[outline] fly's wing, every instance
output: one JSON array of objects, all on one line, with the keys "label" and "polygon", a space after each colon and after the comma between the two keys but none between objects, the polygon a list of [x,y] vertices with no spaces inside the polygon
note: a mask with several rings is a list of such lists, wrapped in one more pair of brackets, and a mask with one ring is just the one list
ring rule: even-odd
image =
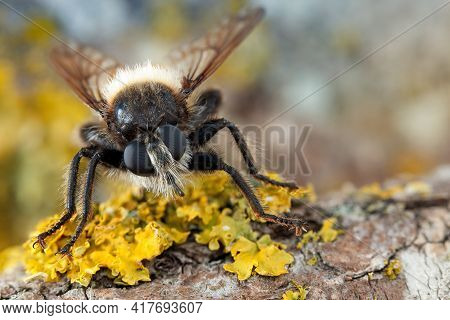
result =
[{"label": "fly's wing", "polygon": [[79,45],[61,45],[54,48],[51,53],[50,58],[52,63],[55,67],[56,71],[61,75],[83,102],[103,116],[104,116],[108,106],[106,99],[103,95],[101,88],[109,78],[114,76],[115,73],[122,65],[113,59],[108,57],[96,50],[87,46]]},{"label": "fly's wing", "polygon": [[264,11],[261,7],[248,10],[242,11],[236,15],[226,19],[216,28],[212,30],[202,37],[172,52],[169,56],[169,62],[181,69],[183,77],[182,84],[183,91],[187,96],[204,81],[213,74],[229,55],[247,36],[264,16]]}]

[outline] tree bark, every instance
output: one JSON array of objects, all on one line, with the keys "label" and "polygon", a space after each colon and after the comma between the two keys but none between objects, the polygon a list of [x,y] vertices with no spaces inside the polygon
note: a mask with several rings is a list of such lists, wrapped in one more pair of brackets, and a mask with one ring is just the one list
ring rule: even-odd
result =
[{"label": "tree bark", "polygon": [[[279,299],[286,290],[293,289],[292,280],[308,288],[307,299],[450,299],[450,212],[449,208],[450,166],[438,168],[435,172],[420,179],[431,186],[432,192],[425,197],[412,197],[406,193],[394,199],[370,200],[355,197],[353,192],[341,190],[319,200],[318,204],[327,210],[319,211],[302,207],[297,209],[316,228],[329,212],[338,217],[339,227],[346,232],[330,243],[310,243],[301,250],[295,248],[298,241],[293,234],[273,225],[254,225],[262,231],[270,233],[273,239],[287,244],[287,250],[295,257],[295,262],[290,266],[288,274],[276,277],[265,277],[254,274],[249,280],[238,282],[236,275],[224,271],[223,264],[230,259],[228,255],[210,251],[204,246],[190,241],[183,245],[173,247],[148,264],[152,274],[152,281],[126,287],[116,285],[105,276],[98,274],[86,289],[65,279],[55,283],[47,283],[37,278],[25,283],[23,267],[18,267],[0,276],[0,298],[5,299]],[[400,260],[403,269],[396,279],[392,280],[385,275],[386,267],[393,258]],[[313,257],[318,261],[314,266],[307,262]]]}]

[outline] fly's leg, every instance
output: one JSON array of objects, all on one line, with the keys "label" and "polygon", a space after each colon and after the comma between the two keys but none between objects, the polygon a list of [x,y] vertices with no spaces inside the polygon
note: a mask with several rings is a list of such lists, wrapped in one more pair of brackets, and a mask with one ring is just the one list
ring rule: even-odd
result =
[{"label": "fly's leg", "polygon": [[83,204],[81,221],[79,223],[74,233],[68,243],[57,252],[60,254],[65,255],[69,254],[70,250],[77,240],[81,234],[88,220],[91,208],[91,201],[93,190],[94,181],[95,175],[95,171],[99,162],[101,158],[101,153],[95,153],[92,157],[89,163],[87,175],[83,197]]},{"label": "fly's leg", "polygon": [[293,182],[283,182],[277,181],[259,173],[252,155],[251,154],[247,144],[242,134],[235,124],[226,119],[220,118],[222,119],[216,119],[205,122],[202,126],[192,133],[189,138],[195,146],[201,146],[205,144],[215,136],[221,129],[227,128],[233,137],[238,147],[250,174],[255,178],[263,182],[282,187],[286,187],[292,189],[296,189],[299,187]]},{"label": "fly's leg", "polygon": [[77,180],[80,162],[83,157],[90,157],[92,154],[92,149],[86,148],[82,148],[74,157],[72,160],[69,171],[69,175],[67,189],[67,196],[65,212],[55,224],[47,230],[37,236],[37,240],[33,244],[33,248],[37,244],[39,244],[43,250],[46,247],[45,240],[47,237],[53,234],[58,230],[72,217],[76,210],[76,196]]},{"label": "fly's leg", "polygon": [[247,200],[256,216],[265,220],[285,226],[290,229],[294,229],[296,234],[297,235],[301,235],[302,231],[306,231],[307,224],[303,220],[291,218],[281,217],[271,214],[265,212],[259,200],[245,180],[237,170],[223,162],[216,154],[210,153],[204,153],[200,152],[193,155],[190,165],[190,170],[195,171],[214,171],[221,170],[228,173]]}]

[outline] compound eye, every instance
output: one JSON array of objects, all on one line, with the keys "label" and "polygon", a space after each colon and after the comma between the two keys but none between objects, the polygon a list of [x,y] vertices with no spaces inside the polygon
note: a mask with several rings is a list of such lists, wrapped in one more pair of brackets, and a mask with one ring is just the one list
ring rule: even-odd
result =
[{"label": "compound eye", "polygon": [[124,133],[128,134],[130,130],[133,126],[133,120],[132,115],[128,109],[128,104],[125,102],[118,102],[117,104],[116,102],[114,113],[117,124],[120,130]]},{"label": "compound eye", "polygon": [[129,122],[130,118],[128,113],[127,110],[127,103],[125,102],[119,102],[115,104],[115,107],[114,112],[117,122],[121,123],[125,123]]},{"label": "compound eye", "polygon": [[167,124],[169,125],[164,125],[158,128],[159,134],[162,140],[172,155],[173,159],[177,161],[181,159],[185,152],[187,144],[187,140],[185,136],[182,131],[175,126]]},{"label": "compound eye", "polygon": [[136,140],[133,140],[127,145],[124,151],[123,158],[125,165],[129,171],[137,175],[144,176],[149,176],[155,173],[155,170],[148,155],[145,144]]}]

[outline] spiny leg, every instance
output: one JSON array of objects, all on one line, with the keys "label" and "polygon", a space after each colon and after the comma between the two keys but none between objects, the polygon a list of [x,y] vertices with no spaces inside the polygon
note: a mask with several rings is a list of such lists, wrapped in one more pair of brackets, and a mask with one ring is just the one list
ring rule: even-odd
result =
[{"label": "spiny leg", "polygon": [[193,155],[190,165],[190,170],[205,171],[223,170],[229,174],[242,193],[246,198],[256,216],[256,217],[264,219],[264,220],[279,224],[295,229],[296,235],[300,235],[302,231],[306,231],[306,224],[303,220],[276,216],[276,215],[266,213],[263,208],[260,202],[250,187],[245,180],[237,170],[223,162],[216,154],[210,153],[204,153],[200,152]]},{"label": "spiny leg", "polygon": [[228,173],[244,195],[248,201],[254,212],[256,216],[265,220],[268,221],[286,226],[295,229],[295,232],[298,236],[302,234],[302,231],[306,231],[306,224],[303,220],[290,218],[281,217],[271,214],[266,213],[264,210],[255,194],[253,192],[251,188],[236,169],[224,163],[222,163],[224,171]]},{"label": "spiny leg", "polygon": [[67,196],[65,212],[55,224],[47,230],[37,236],[37,240],[33,244],[33,249],[38,242],[42,249],[44,249],[46,245],[44,240],[49,236],[53,234],[58,230],[72,217],[76,210],[76,200],[75,202],[76,194],[77,180],[80,162],[83,157],[89,157],[93,151],[87,148],[82,148],[74,157],[72,160],[69,171],[69,175],[67,189]]},{"label": "spiny leg", "polygon": [[62,248],[57,252],[64,255],[68,255],[70,250],[81,234],[88,220],[90,212],[91,206],[91,201],[96,168],[101,158],[101,153],[95,153],[92,157],[89,163],[87,175],[83,197],[83,204],[81,221],[79,223],[74,233],[68,243]]},{"label": "spiny leg", "polygon": [[263,182],[277,186],[284,187],[291,189],[297,189],[299,188],[297,184],[294,182],[284,182],[275,180],[270,178],[270,177],[257,173],[253,174],[252,175],[252,176],[259,180]]},{"label": "spiny leg", "polygon": [[215,136],[221,129],[227,128],[233,137],[240,151],[248,169],[250,174],[255,178],[263,182],[282,187],[293,189],[299,188],[294,182],[283,182],[277,181],[259,173],[247,144],[242,134],[235,124],[223,118],[220,119],[216,119],[205,122],[199,129],[191,134],[189,138],[196,146],[202,146]]}]

